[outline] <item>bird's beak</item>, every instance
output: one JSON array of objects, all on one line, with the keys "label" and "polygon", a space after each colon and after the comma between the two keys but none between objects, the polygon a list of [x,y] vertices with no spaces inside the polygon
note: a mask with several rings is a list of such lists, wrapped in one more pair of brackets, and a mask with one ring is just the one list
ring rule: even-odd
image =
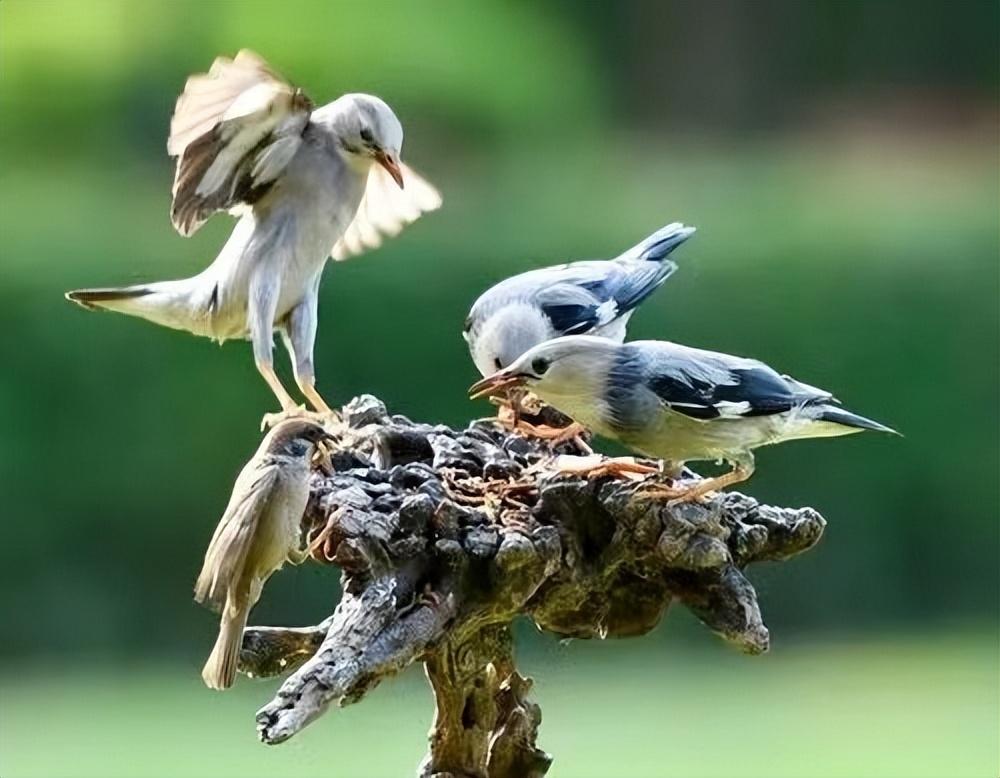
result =
[{"label": "bird's beak", "polygon": [[498,371],[498,372],[484,378],[470,387],[469,392],[470,399],[475,399],[481,397],[494,395],[505,389],[517,386],[524,385],[524,375],[510,374],[506,371]]},{"label": "bird's beak", "polygon": [[401,189],[404,189],[404,181],[399,161],[386,151],[380,149],[375,152],[375,158],[378,163],[384,167]]}]

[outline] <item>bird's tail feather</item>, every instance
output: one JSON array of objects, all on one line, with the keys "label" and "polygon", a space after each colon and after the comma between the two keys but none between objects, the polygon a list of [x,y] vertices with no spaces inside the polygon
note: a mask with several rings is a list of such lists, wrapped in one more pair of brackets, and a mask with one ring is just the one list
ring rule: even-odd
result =
[{"label": "bird's tail feather", "polygon": [[229,689],[234,683],[243,634],[249,610],[248,605],[235,606],[228,602],[223,610],[218,637],[211,653],[202,671],[202,678],[208,687],[217,690]]},{"label": "bird's tail feather", "polygon": [[123,304],[123,301],[131,300],[148,295],[152,290],[146,286],[130,286],[132,287],[108,288],[99,288],[75,290],[66,293],[66,299],[76,303],[88,309],[105,308],[114,309],[114,306]]},{"label": "bird's tail feather", "polygon": [[661,261],[666,257],[678,246],[689,238],[697,230],[693,227],[686,226],[680,223],[671,223],[652,234],[639,243],[622,254],[618,259],[628,259],[654,261]]},{"label": "bird's tail feather", "polygon": [[834,406],[824,406],[816,420],[835,424],[859,430],[869,430],[899,435],[897,431],[887,426],[875,421]]},{"label": "bird's tail feather", "polygon": [[65,298],[90,310],[105,309],[143,318],[163,326],[181,329],[191,329],[193,312],[195,308],[193,296],[199,286],[196,278],[192,278],[115,288],[97,288],[76,290],[65,293]]}]

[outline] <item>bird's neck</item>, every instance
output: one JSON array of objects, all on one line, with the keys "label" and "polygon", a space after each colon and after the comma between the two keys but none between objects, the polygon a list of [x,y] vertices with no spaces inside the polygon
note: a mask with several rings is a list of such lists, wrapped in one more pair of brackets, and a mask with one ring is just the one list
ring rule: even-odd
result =
[{"label": "bird's neck", "polygon": [[336,150],[348,169],[360,177],[366,178],[371,170],[374,160],[370,155],[354,153],[350,151],[338,144]]}]

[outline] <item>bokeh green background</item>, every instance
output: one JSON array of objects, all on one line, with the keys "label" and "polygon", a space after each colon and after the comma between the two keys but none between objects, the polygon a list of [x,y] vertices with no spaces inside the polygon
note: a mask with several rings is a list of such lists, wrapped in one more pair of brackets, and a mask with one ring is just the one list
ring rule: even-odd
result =
[{"label": "bokeh green background", "polygon": [[[257,423],[273,402],[242,342],[223,346],[119,316],[89,314],[61,300],[64,289],[186,276],[210,262],[231,225],[221,216],[188,241],[174,234],[167,218],[172,170],[163,148],[171,109],[187,74],[206,69],[215,55],[253,47],[321,103],[348,89],[375,92],[392,103],[407,130],[404,158],[440,186],[446,206],[369,256],[329,267],[321,293],[318,374],[323,393],[340,401],[367,390],[413,418],[460,424],[488,409],[464,399],[475,373],[459,334],[469,303],[488,285],[516,271],[571,258],[610,256],[670,220],[695,224],[699,234],[676,254],[682,270],[635,316],[631,333],[759,357],[906,433],[798,443],[763,452],[748,491],[766,502],[819,507],[830,523],[821,546],[791,563],[751,570],[774,639],[770,655],[738,656],[680,612],[643,640],[562,646],[525,628],[518,645],[545,712],[540,743],[556,754],[553,776],[995,776],[998,762],[998,283],[997,8],[996,2],[547,2],[323,3],[4,0],[0,5],[0,307],[2,540],[0,544],[0,775],[20,776],[408,775],[422,754],[432,703],[416,672],[381,687],[359,706],[332,713],[291,743],[271,750],[255,743],[252,715],[276,684],[242,680],[231,694],[215,695],[201,688],[197,672],[214,636],[214,618],[191,602],[191,585],[234,476],[258,440]],[[253,618],[258,623],[313,624],[336,602],[336,571],[307,566],[275,576]]]}]

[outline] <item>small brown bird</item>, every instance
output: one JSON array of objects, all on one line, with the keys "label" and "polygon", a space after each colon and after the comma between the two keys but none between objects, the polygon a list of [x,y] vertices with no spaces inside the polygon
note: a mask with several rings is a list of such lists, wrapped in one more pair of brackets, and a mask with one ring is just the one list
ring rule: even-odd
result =
[{"label": "small brown bird", "polygon": [[264,438],[253,458],[246,464],[236,480],[229,503],[209,545],[195,588],[195,599],[221,612],[220,631],[213,650],[202,671],[202,676],[207,686],[218,690],[229,688],[234,682],[243,633],[249,612],[259,599],[264,582],[287,561],[300,564],[309,552],[300,548],[300,523],[308,501],[311,460],[319,442],[329,436],[316,422],[299,418],[278,423]]}]

